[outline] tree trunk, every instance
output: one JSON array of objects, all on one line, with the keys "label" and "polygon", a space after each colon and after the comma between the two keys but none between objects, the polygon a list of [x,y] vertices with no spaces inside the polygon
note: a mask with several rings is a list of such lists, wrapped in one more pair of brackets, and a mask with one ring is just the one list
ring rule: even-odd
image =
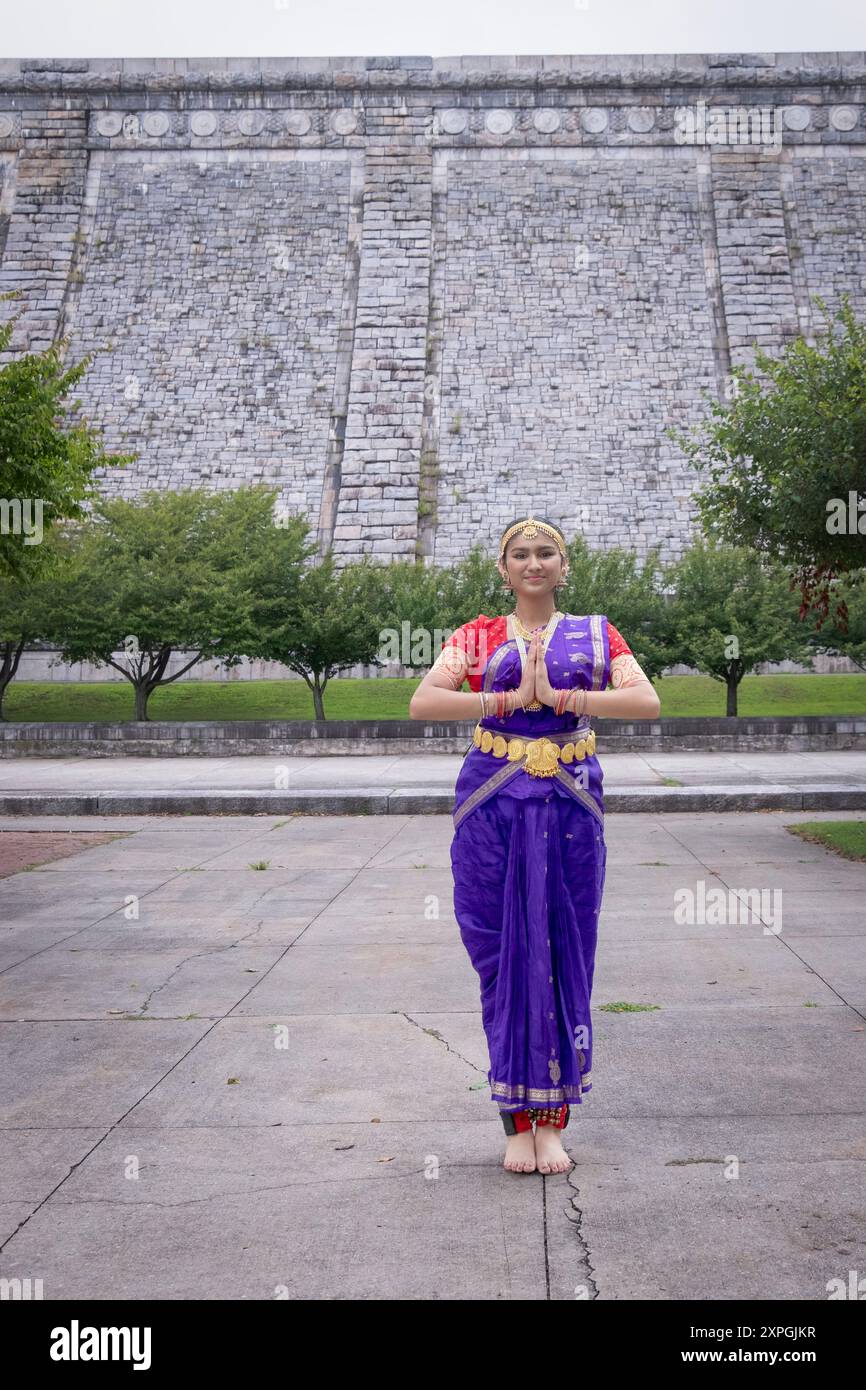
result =
[{"label": "tree trunk", "polygon": [[0,644],[0,688],[0,721],[7,723],[3,707],[7,688],[16,675],[26,640],[23,636],[17,646],[10,641]]},{"label": "tree trunk", "polygon": [[726,717],[737,717],[738,681],[736,675],[730,673],[727,678],[727,700]]},{"label": "tree trunk", "polygon": [[148,721],[147,705],[150,692],[147,681],[139,682],[134,684],[135,706],[135,721]]},{"label": "tree trunk", "polygon": [[323,704],[323,692],[318,683],[319,682],[315,682],[312,689],[314,705],[314,719],[325,721],[325,716]]}]

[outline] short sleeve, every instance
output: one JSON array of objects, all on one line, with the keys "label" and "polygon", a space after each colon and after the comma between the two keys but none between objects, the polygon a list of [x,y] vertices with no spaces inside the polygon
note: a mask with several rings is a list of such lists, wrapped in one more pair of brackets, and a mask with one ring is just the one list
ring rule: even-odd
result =
[{"label": "short sleeve", "polygon": [[443,648],[453,646],[470,658],[477,649],[479,625],[481,621],[481,617],[459,626],[443,644]]},{"label": "short sleeve", "polygon": [[459,690],[467,678],[471,682],[470,672],[476,666],[479,637],[478,633],[481,617],[460,626],[446,639],[438,656],[431,669],[445,676],[455,690]]},{"label": "short sleeve", "polygon": [[497,621],[481,613],[477,618],[460,626],[445,642],[433,669],[443,670],[450,676],[457,689],[466,680],[473,691],[479,691],[482,683],[482,671],[490,652]]},{"label": "short sleeve", "polygon": [[615,627],[608,622],[608,627],[610,654],[610,682],[614,689],[630,686],[642,682],[652,683],[637,661],[630,648]]},{"label": "short sleeve", "polygon": [[616,628],[608,620],[607,625],[611,662],[617,657],[623,655],[633,655],[630,648]]}]

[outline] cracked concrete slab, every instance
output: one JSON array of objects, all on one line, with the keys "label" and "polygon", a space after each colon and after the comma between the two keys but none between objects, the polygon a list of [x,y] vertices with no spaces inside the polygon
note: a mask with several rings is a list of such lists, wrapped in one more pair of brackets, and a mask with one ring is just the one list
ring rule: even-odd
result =
[{"label": "cracked concrete slab", "polygon": [[20,1229],[3,1253],[2,1268],[8,1278],[44,1270],[45,1298],[77,1298],[83,1281],[94,1299],[138,1299],[146,1286],[154,1297],[181,1299],[274,1299],[280,1290],[293,1299],[359,1300],[534,1299],[546,1297],[542,1183],[530,1184],[489,1164],[489,1138],[483,1125],[421,1122],[412,1126],[410,1138],[402,1123],[349,1123],[344,1120],[310,1128],[287,1123],[256,1129],[165,1127],[115,1130]]},{"label": "cracked concrete slab", "polygon": [[[862,1086],[866,991],[862,960],[864,867],[786,833],[802,811],[722,816],[678,813],[607,815],[608,866],[594,989],[594,1083],[563,1136],[576,1166],[566,1175],[505,1173],[503,1129],[489,1095],[477,984],[453,916],[447,816],[90,818],[60,822],[71,830],[124,828],[129,837],[0,881],[0,1027],[5,1061],[0,1099],[0,1156],[8,1181],[0,1214],[0,1276],[44,1277],[46,1298],[147,1298],[327,1298],[614,1300],[826,1298],[826,1281],[866,1264],[861,1214],[866,1196],[866,1103]],[[674,894],[705,886],[780,889],[784,906],[781,934],[765,935],[760,920],[691,923],[674,919]],[[635,1012],[605,1009],[617,1002],[660,1006]],[[137,920],[124,917],[127,895],[136,896]]]}]

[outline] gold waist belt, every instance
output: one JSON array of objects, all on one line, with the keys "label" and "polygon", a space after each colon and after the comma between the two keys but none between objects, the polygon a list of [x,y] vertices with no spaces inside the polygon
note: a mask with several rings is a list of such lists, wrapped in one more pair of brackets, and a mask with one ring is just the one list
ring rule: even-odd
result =
[{"label": "gold waist belt", "polygon": [[474,744],[482,751],[513,762],[525,757],[525,770],[531,775],[539,777],[555,776],[560,761],[567,764],[573,761],[579,761],[595,753],[596,743],[595,730],[590,730],[586,737],[560,745],[543,736],[535,739],[493,733],[477,723],[473,737]]}]

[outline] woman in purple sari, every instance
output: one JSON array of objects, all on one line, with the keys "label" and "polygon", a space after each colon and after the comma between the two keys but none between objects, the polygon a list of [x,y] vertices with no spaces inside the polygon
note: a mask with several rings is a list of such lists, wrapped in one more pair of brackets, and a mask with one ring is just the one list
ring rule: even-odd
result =
[{"label": "woman in purple sari", "polygon": [[463,941],[480,981],[482,1023],[488,1043],[490,1091],[509,1137],[503,1166],[513,1171],[563,1172],[572,1164],[559,1139],[574,1106],[592,1086],[592,1028],[590,1010],[598,920],[606,871],[602,779],[589,716],[656,718],[661,707],[657,695],[621,636],[603,615],[573,616],[555,608],[556,590],[567,581],[567,551],[563,533],[550,522],[530,516],[507,527],[500,541],[498,569],[515,598],[514,613],[492,618],[482,614],[456,630],[411,698],[410,717],[426,719],[479,719],[456,783],[451,852],[455,914]]}]

